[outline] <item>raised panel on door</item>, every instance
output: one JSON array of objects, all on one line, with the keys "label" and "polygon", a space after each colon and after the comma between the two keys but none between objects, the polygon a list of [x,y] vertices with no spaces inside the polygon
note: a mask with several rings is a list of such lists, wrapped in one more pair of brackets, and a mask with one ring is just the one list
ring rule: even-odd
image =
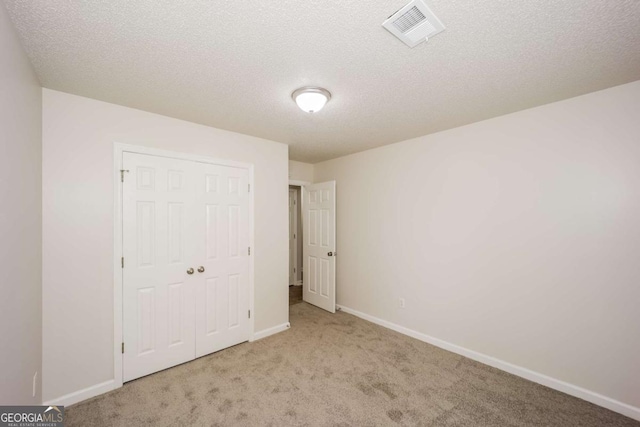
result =
[{"label": "raised panel on door", "polygon": [[171,264],[184,264],[185,226],[185,204],[181,202],[175,203],[169,202],[167,207],[168,213],[168,243],[167,241],[168,261]]},{"label": "raised panel on door", "polygon": [[307,268],[303,271],[308,271],[308,275],[304,282],[309,285],[305,285],[307,290],[312,293],[317,293],[317,275],[318,271],[317,266],[317,257],[309,255],[308,258],[308,263]]},{"label": "raised panel on door", "polygon": [[193,208],[194,190],[188,186],[194,180],[189,178],[190,162],[140,154],[123,153],[123,168],[129,170],[123,185],[123,339],[125,346],[123,357],[123,380],[128,381],[193,359],[195,355],[194,285],[188,281],[187,261],[192,255],[190,242],[195,238],[188,217]]},{"label": "raised panel on door", "polygon": [[198,213],[196,224],[201,224],[203,231],[202,238],[199,242],[203,255],[199,264],[205,271],[199,274],[196,289],[196,353],[197,357],[249,340],[249,254],[249,177],[247,169],[205,164],[200,164],[196,185]]},{"label": "raised panel on door", "polygon": [[335,180],[330,182],[315,184],[303,187],[303,227],[304,231],[303,240],[303,300],[331,312],[335,312],[335,218]]},{"label": "raised panel on door", "polygon": [[156,330],[155,310],[156,306],[155,301],[155,287],[149,287],[147,288],[141,288],[137,290],[136,300],[137,304],[137,324],[138,328],[137,335],[138,339],[137,346],[132,348],[139,356],[156,350],[155,340]]},{"label": "raised panel on door", "polygon": [[167,300],[168,304],[168,324],[169,346],[182,345],[186,338],[184,325],[185,313],[185,309],[189,309],[185,305],[185,289],[187,285],[183,283],[175,283],[168,286],[168,296]]}]

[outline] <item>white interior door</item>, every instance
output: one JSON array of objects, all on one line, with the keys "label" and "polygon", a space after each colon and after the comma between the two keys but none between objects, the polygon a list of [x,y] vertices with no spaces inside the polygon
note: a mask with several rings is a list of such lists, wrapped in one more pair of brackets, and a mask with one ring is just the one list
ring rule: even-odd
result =
[{"label": "white interior door", "polygon": [[194,192],[193,179],[189,171],[192,165],[187,161],[130,153],[123,153],[123,169],[129,170],[123,185],[123,339],[126,347],[123,356],[123,380],[128,381],[188,361],[195,357],[195,300],[194,285],[186,271],[196,256],[193,244],[196,232],[193,222],[188,219],[194,214]]},{"label": "white interior door", "polygon": [[297,269],[297,194],[296,190],[289,189],[289,285],[296,285]]},{"label": "white interior door", "polygon": [[303,300],[333,313],[335,312],[335,217],[336,212],[335,189],[335,180],[323,183],[308,185],[303,187],[303,202],[302,206],[303,218]]},{"label": "white interior door", "polygon": [[197,227],[200,233],[196,243],[196,250],[201,256],[197,267],[196,288],[196,358],[248,340],[249,336],[249,204],[248,170],[243,169],[204,164],[199,164],[196,183]]},{"label": "white interior door", "polygon": [[249,336],[249,178],[247,169],[133,153],[123,153],[123,168],[129,171],[123,183],[123,326],[123,380],[127,381],[167,368],[248,340]]}]

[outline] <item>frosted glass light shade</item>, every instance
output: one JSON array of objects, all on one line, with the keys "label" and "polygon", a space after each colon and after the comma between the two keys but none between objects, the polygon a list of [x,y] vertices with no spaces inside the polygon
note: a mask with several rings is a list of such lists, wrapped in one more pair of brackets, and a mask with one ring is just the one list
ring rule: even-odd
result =
[{"label": "frosted glass light shade", "polygon": [[326,89],[315,87],[303,87],[293,92],[292,97],[301,110],[309,113],[313,113],[321,110],[330,99],[332,95]]}]

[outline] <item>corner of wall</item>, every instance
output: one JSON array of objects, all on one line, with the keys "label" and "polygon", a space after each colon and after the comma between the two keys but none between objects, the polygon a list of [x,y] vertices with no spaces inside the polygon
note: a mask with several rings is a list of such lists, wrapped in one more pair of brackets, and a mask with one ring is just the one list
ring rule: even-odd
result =
[{"label": "corner of wall", "polygon": [[5,298],[0,302],[0,335],[5,343],[11,343],[11,351],[3,351],[0,360],[3,370],[0,374],[0,400],[1,404],[32,405],[41,404],[42,352],[42,136],[42,92],[39,80],[21,44],[18,36],[4,6],[0,4],[0,61],[3,65],[3,77],[0,83],[0,128],[4,137],[0,140],[0,181],[11,185],[0,185],[0,204],[12,207],[3,211],[3,218],[0,224],[0,251],[4,254],[0,261],[3,277],[0,287]]}]

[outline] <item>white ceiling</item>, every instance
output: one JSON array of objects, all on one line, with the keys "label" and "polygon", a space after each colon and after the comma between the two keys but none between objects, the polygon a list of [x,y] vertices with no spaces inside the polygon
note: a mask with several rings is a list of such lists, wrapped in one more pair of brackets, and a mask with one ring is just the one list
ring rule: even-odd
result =
[{"label": "white ceiling", "polygon": [[[290,0],[268,1],[176,0],[65,0],[4,0],[43,86],[50,88],[290,144],[290,159],[312,163],[493,117],[640,79],[640,0],[430,0],[426,1],[447,28],[445,32],[411,50],[381,27],[382,22],[409,0]],[[289,96],[293,90],[306,84],[326,87],[334,96],[322,112],[311,115],[301,112]]]}]

